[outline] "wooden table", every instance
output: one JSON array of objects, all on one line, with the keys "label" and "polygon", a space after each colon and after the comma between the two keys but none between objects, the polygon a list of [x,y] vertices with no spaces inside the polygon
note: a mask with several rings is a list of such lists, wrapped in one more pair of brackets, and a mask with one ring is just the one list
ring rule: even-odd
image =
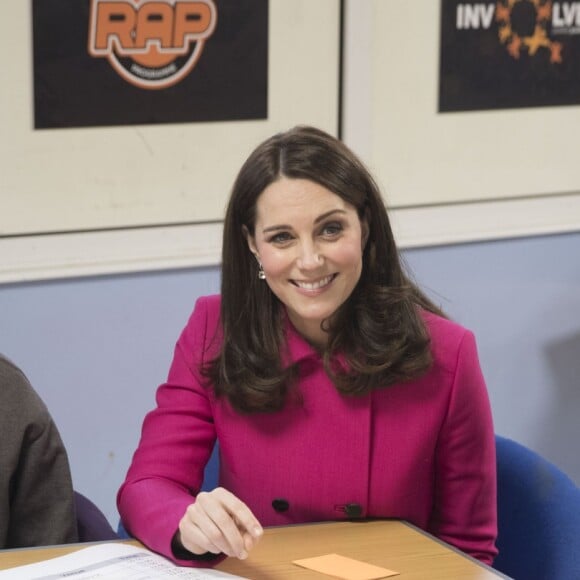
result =
[{"label": "wooden table", "polygon": [[[330,577],[293,565],[292,560],[334,553],[353,558],[400,572],[393,580],[483,580],[507,577],[437,540],[415,527],[400,521],[385,521],[338,522],[266,528],[264,536],[245,562],[230,557],[222,562],[215,568],[254,580],[275,580],[302,579],[323,580]],[[0,570],[53,558],[86,547],[87,543],[62,546],[0,551]],[[139,545],[135,540],[127,542]]]}]

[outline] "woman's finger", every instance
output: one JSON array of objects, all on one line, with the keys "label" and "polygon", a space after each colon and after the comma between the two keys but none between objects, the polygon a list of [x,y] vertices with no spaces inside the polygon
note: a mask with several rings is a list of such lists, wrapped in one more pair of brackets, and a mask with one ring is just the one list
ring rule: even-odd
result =
[{"label": "woman's finger", "polygon": [[263,532],[262,526],[246,504],[229,491],[222,488],[216,488],[214,491],[217,497],[224,507],[232,517],[237,527],[241,533],[245,532],[249,533],[252,538],[257,540],[262,536]]},{"label": "woman's finger", "polygon": [[[180,530],[184,547],[194,553],[202,553],[206,552],[219,553],[223,553],[227,555],[232,555],[232,550],[221,532],[212,520],[199,505],[191,504],[188,508],[185,515],[180,524]],[[195,548],[193,551],[190,546]]]},{"label": "woman's finger", "polygon": [[185,549],[194,554],[200,555],[209,552],[216,554],[220,554],[222,550],[210,542],[206,535],[192,522],[184,515],[184,519],[180,522],[178,539],[180,543]]}]

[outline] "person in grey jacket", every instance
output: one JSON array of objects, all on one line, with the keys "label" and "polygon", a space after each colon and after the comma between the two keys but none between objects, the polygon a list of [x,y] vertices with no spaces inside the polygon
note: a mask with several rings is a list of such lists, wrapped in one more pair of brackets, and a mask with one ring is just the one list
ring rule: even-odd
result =
[{"label": "person in grey jacket", "polygon": [[0,549],[60,544],[74,542],[78,539],[73,489],[67,454],[56,426],[46,406],[21,370],[4,356],[0,355]]}]

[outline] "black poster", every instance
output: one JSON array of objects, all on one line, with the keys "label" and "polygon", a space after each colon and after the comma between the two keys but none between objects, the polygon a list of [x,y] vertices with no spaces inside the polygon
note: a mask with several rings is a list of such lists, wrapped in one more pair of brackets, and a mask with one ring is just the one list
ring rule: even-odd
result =
[{"label": "black poster", "polygon": [[267,118],[268,58],[268,0],[33,0],[34,114],[35,128],[53,128],[262,119]]},{"label": "black poster", "polygon": [[550,0],[522,0],[472,1],[442,0],[441,23],[439,112],[570,105],[580,104],[580,2],[557,2]]}]

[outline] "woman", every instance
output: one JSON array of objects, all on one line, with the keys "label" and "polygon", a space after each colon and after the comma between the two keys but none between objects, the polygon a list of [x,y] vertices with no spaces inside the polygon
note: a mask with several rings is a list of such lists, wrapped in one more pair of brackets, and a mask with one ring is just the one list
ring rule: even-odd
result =
[{"label": "woman", "polygon": [[[157,390],[157,407],[145,419],[141,440],[117,501],[125,527],[149,547],[183,564],[206,565],[220,554],[245,558],[262,534],[262,526],[353,518],[404,518],[489,565],[495,556],[496,510],[494,434],[488,398],[472,334],[446,318],[403,272],[384,204],[372,177],[352,152],[338,140],[314,128],[298,127],[262,142],[245,162],[234,184],[224,224],[221,296],[201,297],[179,339],[167,382]],[[217,438],[220,447],[220,488],[199,494],[205,465]]]}]

